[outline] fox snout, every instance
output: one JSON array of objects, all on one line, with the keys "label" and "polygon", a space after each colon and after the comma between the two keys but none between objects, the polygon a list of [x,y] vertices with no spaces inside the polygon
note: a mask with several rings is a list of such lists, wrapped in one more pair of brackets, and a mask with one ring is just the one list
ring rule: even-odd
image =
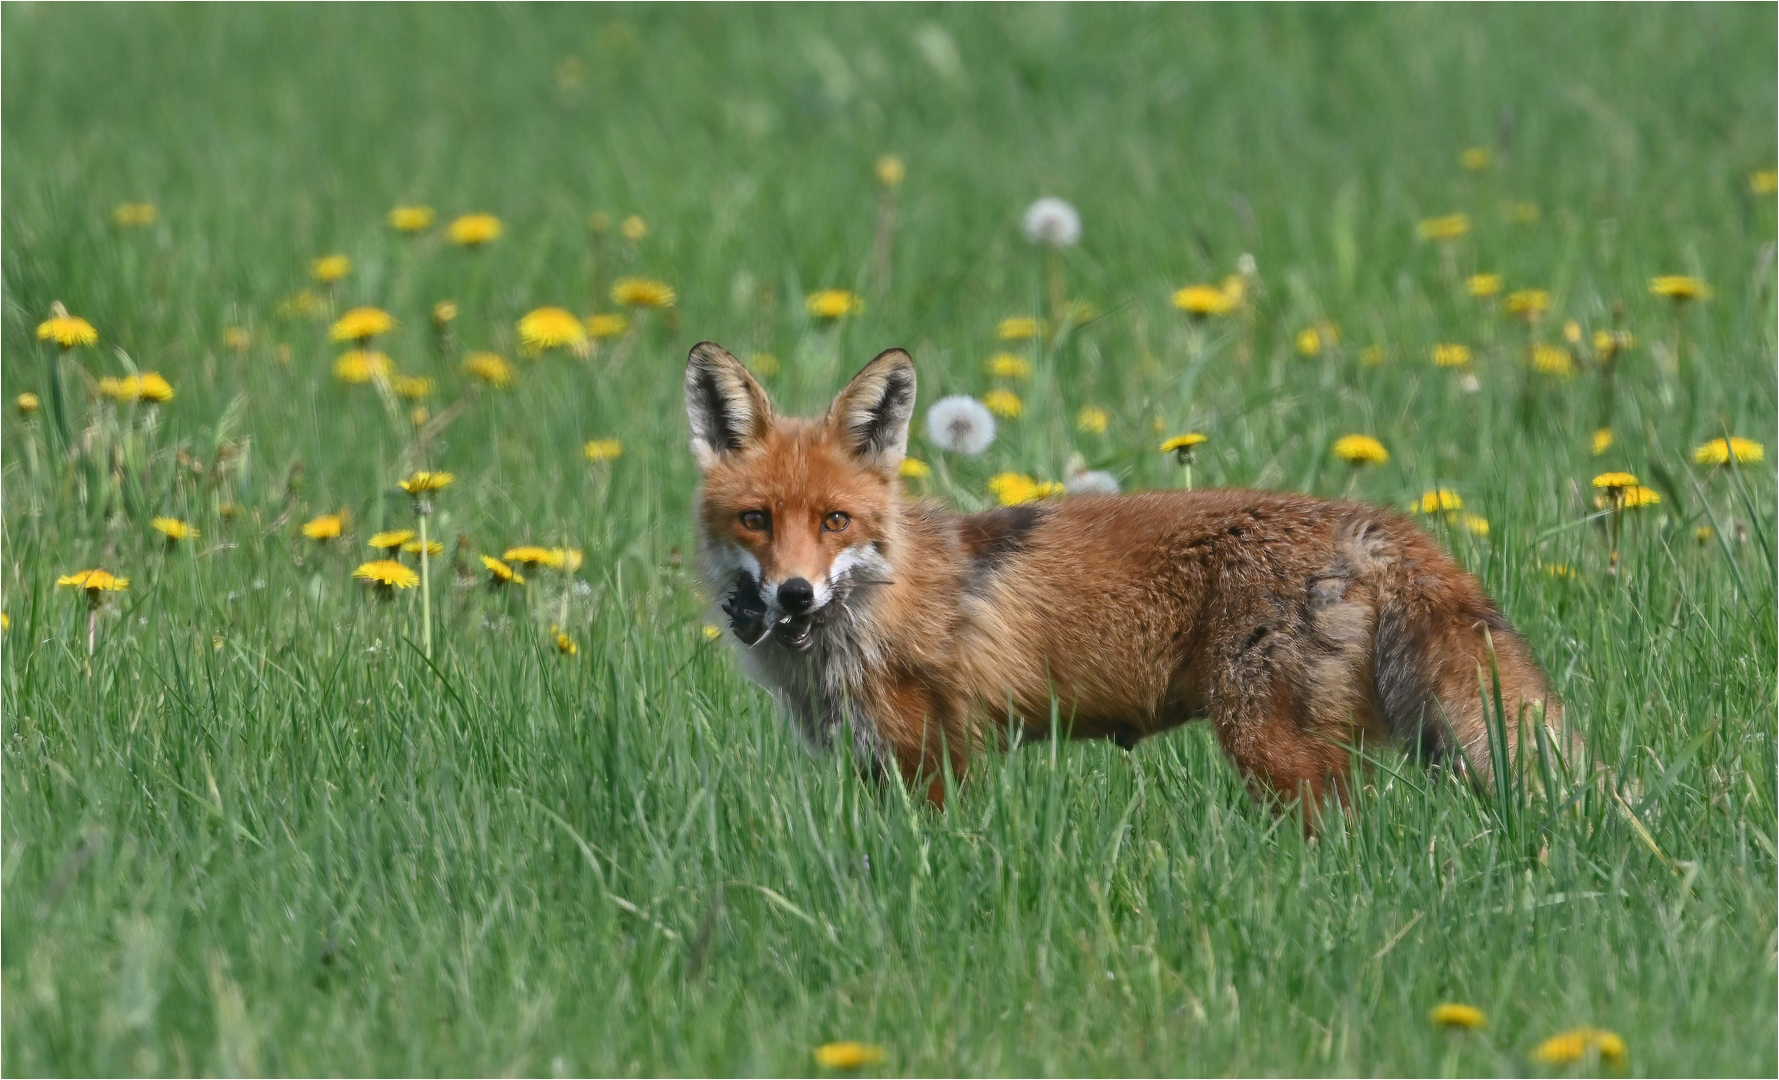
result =
[{"label": "fox snout", "polygon": [[816,600],[815,587],[806,578],[794,577],[785,581],[777,587],[776,596],[779,605],[787,614],[794,615],[807,613],[815,606]]}]

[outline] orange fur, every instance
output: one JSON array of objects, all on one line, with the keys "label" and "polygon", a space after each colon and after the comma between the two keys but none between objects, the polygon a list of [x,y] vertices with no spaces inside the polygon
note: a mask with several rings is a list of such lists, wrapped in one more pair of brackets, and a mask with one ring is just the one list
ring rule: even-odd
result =
[{"label": "orange fur", "polygon": [[[1047,738],[1053,700],[1070,737],[1112,738],[1125,746],[1193,719],[1209,717],[1223,747],[1257,793],[1283,801],[1343,793],[1353,746],[1393,738],[1488,785],[1493,778],[1482,692],[1496,670],[1508,714],[1561,728],[1561,708],[1526,646],[1469,574],[1402,515],[1377,507],[1284,493],[1226,490],[1076,497],[967,515],[901,497],[897,475],[913,405],[914,371],[906,354],[893,349],[868,365],[820,419],[776,419],[759,385],[719,346],[694,348],[687,372],[688,409],[703,479],[697,503],[702,571],[715,601],[728,594],[736,635],[765,634],[742,653],[751,674],[778,695],[810,743],[824,747],[846,732],[867,767],[894,771],[941,802],[943,766],[962,777],[974,752],[1010,731]],[[793,577],[814,583],[818,609],[798,615],[771,597]],[[1515,761],[1519,725],[1506,732]]]}]

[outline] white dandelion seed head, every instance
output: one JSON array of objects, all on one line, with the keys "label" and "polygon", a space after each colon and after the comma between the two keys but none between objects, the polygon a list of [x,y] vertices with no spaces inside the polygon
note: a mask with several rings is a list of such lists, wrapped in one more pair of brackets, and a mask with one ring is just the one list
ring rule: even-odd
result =
[{"label": "white dandelion seed head", "polygon": [[1065,481],[1065,490],[1068,494],[1077,495],[1092,494],[1115,495],[1120,493],[1121,487],[1117,478],[1109,472],[1100,470],[1077,469],[1071,473]]},{"label": "white dandelion seed head", "polygon": [[1025,235],[1031,243],[1062,247],[1072,246],[1080,240],[1082,228],[1080,216],[1073,206],[1060,198],[1044,197],[1031,204],[1023,216],[1022,227]]},{"label": "white dandelion seed head", "polygon": [[1465,372],[1460,379],[1459,384],[1460,390],[1467,394],[1473,394],[1479,392],[1481,388],[1480,381],[1474,373]]},{"label": "white dandelion seed head", "polygon": [[1257,275],[1257,261],[1251,253],[1244,252],[1238,257],[1237,264],[1238,273],[1245,277],[1253,277]]},{"label": "white dandelion seed head", "polygon": [[973,456],[983,453],[993,443],[996,433],[994,416],[983,403],[968,395],[953,395],[939,400],[929,407],[926,416],[927,435],[930,441],[943,450]]}]

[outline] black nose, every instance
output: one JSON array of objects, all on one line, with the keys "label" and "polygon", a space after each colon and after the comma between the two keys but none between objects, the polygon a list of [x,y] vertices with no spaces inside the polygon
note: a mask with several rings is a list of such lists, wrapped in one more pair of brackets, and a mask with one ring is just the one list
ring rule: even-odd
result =
[{"label": "black nose", "polygon": [[809,610],[814,601],[814,588],[808,580],[801,578],[793,578],[784,582],[778,587],[777,594],[780,603],[784,610],[791,613],[800,613]]}]

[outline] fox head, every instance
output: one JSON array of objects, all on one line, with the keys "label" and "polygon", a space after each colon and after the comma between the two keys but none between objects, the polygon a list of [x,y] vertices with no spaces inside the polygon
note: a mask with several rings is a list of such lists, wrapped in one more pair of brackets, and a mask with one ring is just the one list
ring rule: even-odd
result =
[{"label": "fox head", "polygon": [[769,633],[780,645],[808,649],[816,632],[860,587],[886,583],[897,530],[898,471],[905,453],[916,388],[914,364],[906,352],[896,348],[880,354],[852,379],[820,418],[777,418],[763,388],[734,356],[708,341],[692,348],[684,381],[692,451],[703,474],[697,506],[701,567],[711,588],[729,593],[724,608],[738,637],[751,646]]}]

